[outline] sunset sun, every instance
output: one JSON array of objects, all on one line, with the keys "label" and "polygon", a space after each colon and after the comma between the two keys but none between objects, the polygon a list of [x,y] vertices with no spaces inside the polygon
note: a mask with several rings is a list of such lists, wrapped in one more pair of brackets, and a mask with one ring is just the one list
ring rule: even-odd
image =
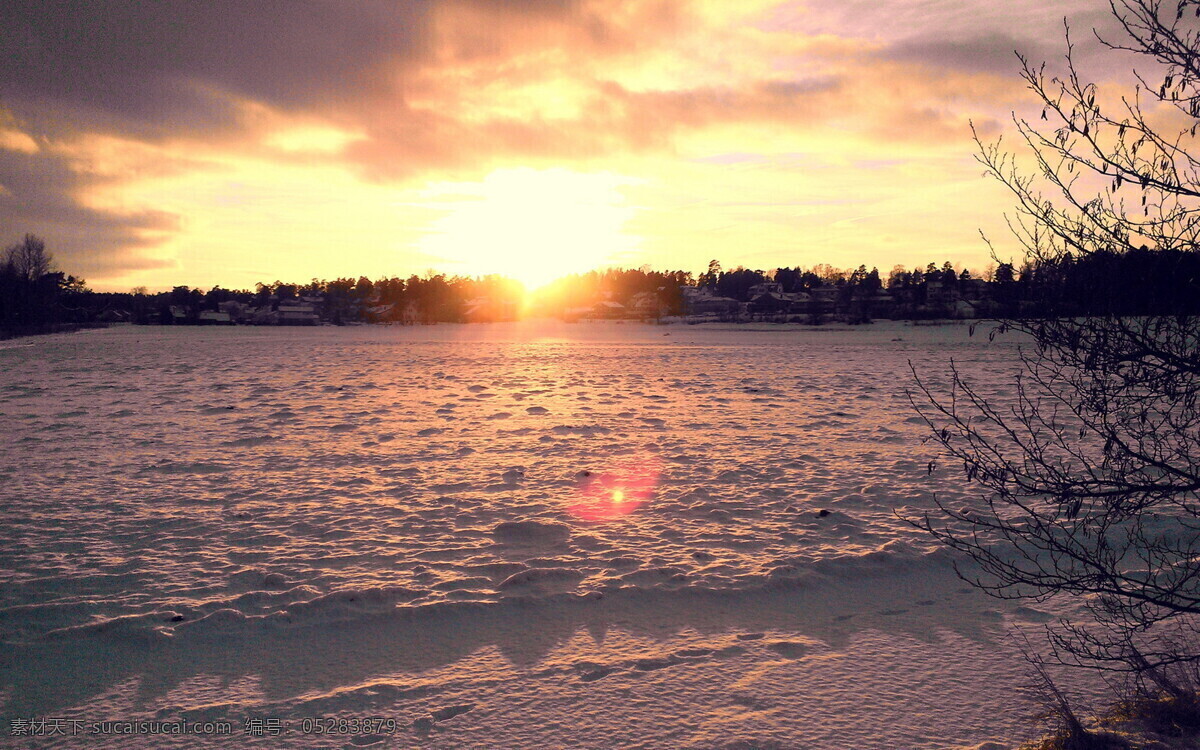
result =
[{"label": "sunset sun", "polygon": [[477,183],[440,183],[428,189],[429,206],[446,213],[432,222],[419,247],[424,253],[443,259],[447,268],[462,275],[504,274],[523,283],[529,289],[535,289],[561,276],[613,264],[638,249],[639,238],[625,232],[625,225],[638,211],[627,203],[619,188],[633,180],[609,173],[590,174],[564,169],[539,170],[524,168],[496,170]]}]

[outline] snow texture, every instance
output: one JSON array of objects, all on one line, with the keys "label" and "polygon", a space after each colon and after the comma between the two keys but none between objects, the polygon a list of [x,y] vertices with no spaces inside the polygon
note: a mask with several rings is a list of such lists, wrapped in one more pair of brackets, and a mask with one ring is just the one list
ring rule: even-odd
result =
[{"label": "snow texture", "polygon": [[[0,529],[0,743],[20,718],[231,721],[238,746],[994,748],[1028,737],[1030,708],[1016,695],[1024,674],[1005,628],[1047,620],[1052,612],[999,604],[964,586],[949,569],[950,556],[896,516],[930,508],[933,492],[949,503],[969,502],[970,490],[950,467],[930,468],[931,450],[905,399],[909,359],[924,372],[943,373],[951,357],[1001,407],[1010,397],[1016,343],[968,336],[966,326],[914,327],[898,324],[814,329],[594,324],[279,329],[117,328],[0,344]],[[87,747],[227,747],[230,738],[132,735],[73,738]],[[395,719],[396,730],[330,737],[302,733],[303,717]],[[281,737],[246,735],[245,721],[265,716],[289,722]],[[32,737],[22,747],[65,746],[62,738]]]}]

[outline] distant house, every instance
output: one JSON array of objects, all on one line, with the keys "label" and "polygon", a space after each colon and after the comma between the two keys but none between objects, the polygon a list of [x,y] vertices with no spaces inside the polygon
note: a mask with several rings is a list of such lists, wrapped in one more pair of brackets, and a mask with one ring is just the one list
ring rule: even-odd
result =
[{"label": "distant house", "polygon": [[320,321],[314,303],[302,300],[281,300],[277,309],[278,316],[277,321],[279,325],[315,325]]},{"label": "distant house", "polygon": [[[782,293],[764,292],[755,296],[752,291],[752,295],[747,307],[748,312],[757,315],[776,315],[788,313],[792,307],[792,301],[785,298]],[[757,287],[766,285],[755,285]]]},{"label": "distant house", "polygon": [[249,311],[249,319],[252,324],[257,325],[274,325],[278,324],[279,314],[268,307],[262,307]]},{"label": "distant house", "polygon": [[967,319],[979,317],[979,313],[976,304],[963,300],[958,300],[955,304],[952,311],[953,318]]},{"label": "distant house", "polygon": [[661,298],[658,292],[642,292],[634,295],[630,300],[629,308],[637,317],[646,318],[659,318],[669,313],[669,307]]},{"label": "distant house", "polygon": [[592,317],[601,318],[614,319],[626,317],[628,312],[626,307],[620,303],[610,300],[606,300],[596,303],[591,309]]},{"label": "distant house", "polygon": [[873,293],[869,299],[870,311],[872,315],[888,318],[894,314],[897,306],[897,302],[891,293],[887,289],[880,288]]},{"label": "distant house", "polygon": [[120,310],[106,309],[97,316],[98,321],[105,323],[128,323],[132,321],[132,315],[128,311]]},{"label": "distant house", "polygon": [[776,282],[764,282],[751,286],[748,293],[750,301],[747,305],[747,311],[754,315],[781,315],[808,312],[812,297],[805,292],[785,293],[781,284]]},{"label": "distant house", "polygon": [[391,304],[378,304],[367,307],[364,312],[367,322],[379,322],[388,321],[394,319],[395,314],[395,306]]},{"label": "distant house", "polygon": [[812,288],[810,292],[812,306],[814,310],[824,313],[832,312],[837,302],[840,290],[837,286],[827,285]]},{"label": "distant house", "polygon": [[748,291],[748,298],[753,299],[768,294],[782,297],[784,293],[782,284],[777,282],[769,281],[765,281],[751,286]]},{"label": "distant house", "polygon": [[988,290],[988,283],[983,279],[960,279],[958,283],[960,294],[963,299],[969,301],[978,301],[986,298]]},{"label": "distant house", "polygon": [[245,322],[249,315],[249,311],[248,306],[235,300],[228,300],[218,303],[218,309],[222,312],[228,314],[232,322],[237,323]]},{"label": "distant house", "polygon": [[420,318],[420,309],[415,300],[406,300],[403,304],[399,311],[399,319],[402,324],[407,325],[413,325],[419,322]]},{"label": "distant house", "polygon": [[515,320],[517,316],[517,306],[514,300],[505,298],[497,299],[489,297],[479,297],[466,302],[464,307],[463,316],[467,322],[494,322]]},{"label": "distant house", "polygon": [[948,284],[940,280],[930,280],[926,282],[926,304],[933,306],[937,306],[947,308],[952,308],[959,299],[959,290],[957,284]]},{"label": "distant house", "polygon": [[738,314],[741,310],[741,303],[733,298],[715,296],[708,288],[696,287],[683,287],[681,291],[683,298],[683,313],[687,316],[702,316],[706,315],[729,316]]},{"label": "distant house", "polygon": [[207,310],[199,312],[198,321],[200,325],[232,325],[234,322],[228,312]]}]

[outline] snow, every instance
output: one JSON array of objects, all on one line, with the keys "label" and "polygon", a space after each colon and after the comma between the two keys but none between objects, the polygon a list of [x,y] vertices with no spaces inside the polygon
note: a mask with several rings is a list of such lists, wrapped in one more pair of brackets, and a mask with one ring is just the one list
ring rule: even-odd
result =
[{"label": "snow", "polygon": [[[923,372],[942,373],[950,358],[1004,402],[1015,366],[1015,341],[967,335],[967,326],[782,327],[528,324],[282,329],[126,327],[33,339],[0,348],[0,407],[8,446],[0,460],[0,737],[19,719],[230,721],[239,744],[305,747],[459,746],[1005,748],[1030,735],[1022,663],[1005,631],[1051,618],[1046,605],[1019,607],[984,598],[953,576],[950,555],[896,516],[932,508],[932,494],[961,505],[970,493],[950,468],[928,469],[931,449],[905,398],[909,359]],[[229,745],[229,737],[136,734],[76,737],[95,747],[212,747]],[[311,718],[388,718],[393,728],[360,725],[349,735],[305,734],[303,720]],[[246,721],[266,717],[286,722],[280,736],[245,734]],[[58,737],[32,737],[21,746],[54,746]]]}]

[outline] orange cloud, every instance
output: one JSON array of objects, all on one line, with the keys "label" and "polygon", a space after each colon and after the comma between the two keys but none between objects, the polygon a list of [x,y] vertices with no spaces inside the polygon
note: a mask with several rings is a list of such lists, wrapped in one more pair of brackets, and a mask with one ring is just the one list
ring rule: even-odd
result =
[{"label": "orange cloud", "polygon": [[[993,130],[1022,99],[1021,82],[1002,68],[1009,44],[1047,50],[1058,34],[1023,17],[1009,23],[983,2],[938,3],[747,0],[512,0],[360,0],[350,3],[297,0],[284,15],[260,5],[224,0],[202,13],[186,0],[85,9],[64,27],[56,15],[24,1],[0,6],[8,53],[0,58],[7,112],[0,123],[0,219],[8,226],[45,235],[64,267],[86,269],[99,285],[250,284],[256,272],[276,277],[419,271],[438,262],[468,272],[485,269],[476,248],[428,245],[429,235],[453,235],[470,244],[470,209],[427,205],[428,187],[457,183],[481,196],[514,189],[504,175],[541,174],[526,201],[545,200],[547,185],[593,185],[611,175],[621,187],[607,205],[627,223],[603,261],[699,268],[711,257],[760,259],[763,266],[800,263],[794,249],[818,242],[827,262],[932,248],[987,254],[976,238],[979,214],[952,204],[965,194],[998,217],[1003,203],[983,186],[971,161],[968,119]],[[1078,0],[1027,8],[1035,18],[1080,8]],[[981,44],[978,50],[942,41],[932,27]],[[336,238],[362,252],[329,251]]]}]

